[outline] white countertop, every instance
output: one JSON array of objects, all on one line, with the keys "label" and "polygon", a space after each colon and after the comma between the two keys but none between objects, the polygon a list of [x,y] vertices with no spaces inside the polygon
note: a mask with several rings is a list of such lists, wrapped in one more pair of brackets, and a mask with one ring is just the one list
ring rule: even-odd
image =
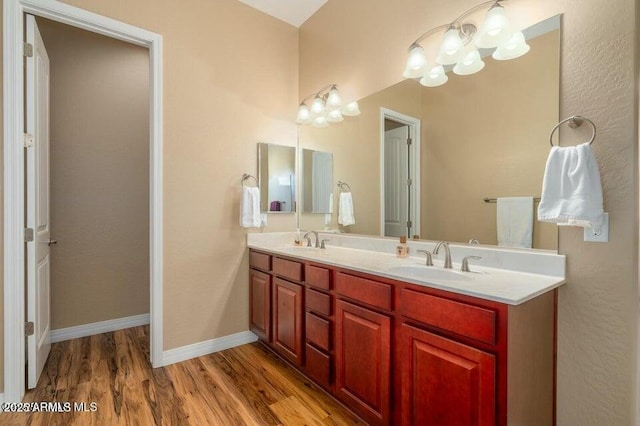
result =
[{"label": "white countertop", "polygon": [[[564,256],[542,252],[532,251],[528,253],[521,251],[515,254],[521,257],[515,263],[519,262],[519,266],[529,258],[541,269],[541,273],[526,272],[492,267],[482,265],[482,260],[469,262],[472,272],[464,273],[460,272],[460,254],[456,255],[456,251],[463,252],[464,257],[475,250],[494,263],[501,257],[501,251],[513,255],[512,251],[487,247],[451,246],[454,270],[443,270],[443,260],[434,258],[433,270],[451,277],[445,279],[420,277],[406,271],[395,271],[391,268],[411,266],[424,267],[426,258],[417,256],[416,248],[422,246],[427,249],[434,243],[412,243],[411,258],[397,258],[394,252],[383,252],[389,249],[390,244],[379,244],[390,242],[386,239],[372,238],[370,243],[374,250],[345,247],[348,236],[339,236],[341,247],[328,244],[326,249],[296,247],[293,243],[295,233],[278,233],[264,238],[264,234],[249,234],[248,247],[278,255],[321,263],[428,287],[513,305],[518,305],[556,288],[565,283],[564,270]],[[327,238],[337,239],[332,234]],[[533,258],[542,254],[544,258]],[[549,263],[548,268],[544,266],[545,261]]]}]

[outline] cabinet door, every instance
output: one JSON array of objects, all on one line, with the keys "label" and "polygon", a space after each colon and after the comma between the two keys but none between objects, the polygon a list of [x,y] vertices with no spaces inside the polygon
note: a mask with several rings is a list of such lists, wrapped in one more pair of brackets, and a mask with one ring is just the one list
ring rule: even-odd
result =
[{"label": "cabinet door", "polygon": [[416,328],[403,324],[402,329],[402,386],[403,424],[431,426],[450,425],[483,426],[495,425],[496,381],[494,356],[476,349]]},{"label": "cabinet door", "polygon": [[390,344],[391,322],[389,317],[343,301],[338,299],[336,307],[336,392],[338,397],[364,418],[373,424],[388,424],[390,417],[390,359],[391,349]]},{"label": "cabinet door", "polygon": [[260,338],[268,342],[271,340],[271,276],[250,268],[250,329]]},{"label": "cabinet door", "polygon": [[273,293],[273,327],[274,331],[273,342],[275,349],[293,363],[299,366],[303,363],[303,286],[276,278],[274,278]]}]

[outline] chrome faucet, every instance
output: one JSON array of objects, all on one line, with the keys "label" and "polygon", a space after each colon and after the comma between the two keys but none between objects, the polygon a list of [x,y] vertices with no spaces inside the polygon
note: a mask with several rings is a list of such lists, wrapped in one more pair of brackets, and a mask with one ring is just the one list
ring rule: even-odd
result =
[{"label": "chrome faucet", "polygon": [[449,245],[449,243],[443,241],[439,241],[441,242],[438,242],[433,251],[433,255],[437,255],[441,246],[444,246],[445,250],[445,253],[444,268],[448,269],[452,269],[452,263],[450,250]]},{"label": "chrome faucet", "polygon": [[461,264],[461,271],[464,272],[471,272],[471,270],[469,268],[469,260],[479,260],[483,258],[479,256],[466,256],[468,257],[464,257]]},{"label": "chrome faucet", "polygon": [[307,231],[303,237],[303,239],[307,239],[307,247],[311,247],[311,240],[309,236],[309,234],[313,234],[315,237],[315,247],[318,248],[320,247],[320,243],[318,233],[317,231]]},{"label": "chrome faucet", "polygon": [[432,257],[432,253],[426,250],[417,250],[417,253],[421,253],[426,255],[426,266],[433,266]]}]

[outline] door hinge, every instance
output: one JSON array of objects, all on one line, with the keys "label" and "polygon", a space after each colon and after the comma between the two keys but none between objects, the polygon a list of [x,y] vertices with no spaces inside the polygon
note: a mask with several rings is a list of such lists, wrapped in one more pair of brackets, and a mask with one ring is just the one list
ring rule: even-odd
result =
[{"label": "door hinge", "polygon": [[30,242],[34,241],[34,230],[31,228],[25,228],[24,231],[24,241],[26,242]]},{"label": "door hinge", "polygon": [[412,140],[413,139],[409,138],[407,140],[407,145],[410,146],[412,145]]},{"label": "door hinge", "polygon": [[412,221],[407,221],[407,226],[408,228],[412,228],[413,224],[412,225]]},{"label": "door hinge", "polygon": [[34,334],[34,322],[29,321],[31,322],[25,322],[25,336],[30,336]]},{"label": "door hinge", "polygon": [[412,182],[413,183],[411,178],[410,177],[407,181],[407,184],[409,187],[412,186]]},{"label": "door hinge", "polygon": [[34,136],[31,134],[25,133],[24,136],[24,147],[26,148],[30,148],[33,146],[34,142]]},{"label": "door hinge", "polygon": [[24,44],[24,48],[23,53],[25,57],[33,57],[33,45],[25,42]]}]

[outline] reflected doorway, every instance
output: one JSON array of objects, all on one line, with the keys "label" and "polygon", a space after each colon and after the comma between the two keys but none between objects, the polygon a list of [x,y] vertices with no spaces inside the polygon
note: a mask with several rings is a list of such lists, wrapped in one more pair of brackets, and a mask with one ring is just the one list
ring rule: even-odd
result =
[{"label": "reflected doorway", "polygon": [[420,234],[420,120],[382,107],[381,112],[381,185],[381,236],[397,237],[404,236],[410,238]]}]

